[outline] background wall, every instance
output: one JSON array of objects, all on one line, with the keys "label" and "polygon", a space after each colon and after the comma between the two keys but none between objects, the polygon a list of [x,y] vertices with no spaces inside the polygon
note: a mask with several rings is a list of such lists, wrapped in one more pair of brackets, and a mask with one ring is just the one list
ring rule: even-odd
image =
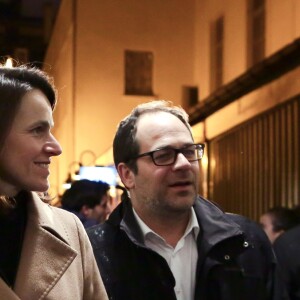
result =
[{"label": "background wall", "polygon": [[[171,100],[177,104],[183,104],[183,86],[198,86],[199,102],[211,95],[210,84],[211,70],[211,26],[220,16],[224,16],[224,48],[223,85],[229,83],[248,71],[247,58],[247,8],[248,0],[154,0],[125,0],[121,1],[101,0],[63,0],[59,12],[46,58],[45,69],[54,76],[59,95],[59,103],[54,116],[56,125],[54,133],[62,145],[64,151],[61,157],[56,159],[52,167],[51,184],[54,192],[60,194],[64,191],[62,185],[69,172],[77,171],[80,162],[84,164],[94,163],[105,165],[112,164],[112,141],[118,123],[139,103],[154,99],[164,99]],[[275,107],[300,94],[300,69],[297,68],[249,93],[211,115],[203,121],[192,127],[196,142],[206,141],[208,145],[220,140],[219,137],[239,125]],[[266,0],[266,24],[265,59],[300,37],[300,0]],[[124,50],[151,51],[154,57],[153,76],[153,85],[154,97],[124,96]],[[207,158],[202,163],[202,189],[206,197],[211,174],[206,174],[210,163]],[[227,194],[221,188],[220,195]],[[257,217],[259,210],[251,215]],[[260,204],[256,207],[268,207]],[[232,156],[232,164],[236,160]],[[220,180],[220,186],[225,183]],[[294,142],[288,139],[287,143]],[[227,181],[233,183],[234,179]],[[293,192],[298,195],[298,190]]]},{"label": "background wall", "polygon": [[[200,96],[200,100],[208,96],[211,92],[209,87],[210,61],[210,45],[209,36],[211,23],[223,14],[224,16],[224,84],[228,83],[243,73],[247,71],[247,0],[197,0],[196,35],[195,80],[199,86]],[[246,95],[207,118],[205,122],[206,128],[206,139],[212,139],[233,127],[249,119],[262,112],[267,110],[299,93],[299,70],[294,70],[285,76]],[[296,0],[288,0],[284,1],[276,0],[266,1],[266,58],[293,41],[300,36],[300,2]]]},{"label": "background wall", "polygon": [[[70,168],[74,168],[73,161],[86,160],[92,160],[89,156],[92,151],[99,160],[104,154],[106,164],[112,163],[112,158],[107,157],[118,122],[123,118],[139,103],[156,98],[172,100],[176,103],[181,103],[183,85],[194,85],[193,67],[194,63],[194,39],[195,1],[167,0],[140,1],[130,0],[117,1],[103,0],[76,1],[64,0],[61,5],[53,35],[46,57],[46,69],[55,77],[55,81],[59,94],[59,104],[55,113],[55,120],[56,124],[55,133],[62,145],[64,151],[57,164],[52,167],[51,183],[61,194],[63,190],[61,184],[65,179]],[[153,89],[155,96],[151,97],[124,96],[124,50],[147,51],[153,52],[154,57],[153,80]],[[87,153],[83,158],[81,153]]]}]

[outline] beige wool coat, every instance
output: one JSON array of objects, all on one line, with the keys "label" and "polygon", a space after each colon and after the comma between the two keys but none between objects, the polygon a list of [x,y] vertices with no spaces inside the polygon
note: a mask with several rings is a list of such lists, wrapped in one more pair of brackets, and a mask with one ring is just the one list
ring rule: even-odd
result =
[{"label": "beige wool coat", "polygon": [[47,299],[48,300],[79,300],[83,299],[87,300],[98,299],[96,300],[108,299],[95,261],[92,249],[84,228],[78,218],[74,215],[59,208],[54,207],[42,202],[35,193],[31,193],[28,206],[27,222],[20,261],[17,273],[15,285],[12,290],[0,277],[0,300],[14,300],[18,299],[31,300]]}]

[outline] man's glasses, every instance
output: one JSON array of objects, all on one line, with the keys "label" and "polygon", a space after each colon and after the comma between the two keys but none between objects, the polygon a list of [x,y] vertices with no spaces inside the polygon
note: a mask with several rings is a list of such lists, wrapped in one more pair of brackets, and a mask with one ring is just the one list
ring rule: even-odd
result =
[{"label": "man's glasses", "polygon": [[204,149],[205,145],[200,143],[196,144],[188,145],[184,147],[179,149],[173,148],[167,147],[169,148],[163,148],[152,151],[137,155],[134,159],[138,159],[138,158],[146,156],[150,156],[151,157],[154,164],[158,166],[168,166],[174,164],[176,160],[179,153],[183,154],[186,159],[190,162],[199,161],[197,160],[203,159],[202,158],[204,154]]}]

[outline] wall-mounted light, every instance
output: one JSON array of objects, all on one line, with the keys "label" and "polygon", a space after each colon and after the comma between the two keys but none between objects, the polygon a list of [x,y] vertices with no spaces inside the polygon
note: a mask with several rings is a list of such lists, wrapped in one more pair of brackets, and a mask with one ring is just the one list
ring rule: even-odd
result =
[{"label": "wall-mounted light", "polygon": [[65,189],[69,189],[74,181],[80,180],[81,179],[80,174],[80,168],[83,166],[95,166],[95,162],[97,158],[96,154],[93,151],[89,150],[85,150],[80,154],[79,161],[74,161],[69,164],[68,169],[68,175],[66,180],[63,184],[63,188]]},{"label": "wall-mounted light", "polygon": [[70,163],[68,167],[68,174],[67,178],[63,184],[63,188],[65,189],[69,189],[71,186],[72,182],[79,180],[80,180],[80,178],[79,171],[80,173],[80,168],[82,165],[80,162],[74,161]]},{"label": "wall-mounted light", "polygon": [[13,68],[13,59],[10,57],[9,56],[6,60],[5,65],[4,63],[4,67],[9,68]]},{"label": "wall-mounted light", "polygon": [[89,150],[84,150],[80,155],[79,160],[82,165],[87,166],[94,166],[97,158],[96,154],[93,151]]},{"label": "wall-mounted light", "polygon": [[63,187],[65,190],[70,188],[72,183],[72,180],[71,173],[68,173],[68,176],[66,180],[63,184]]}]

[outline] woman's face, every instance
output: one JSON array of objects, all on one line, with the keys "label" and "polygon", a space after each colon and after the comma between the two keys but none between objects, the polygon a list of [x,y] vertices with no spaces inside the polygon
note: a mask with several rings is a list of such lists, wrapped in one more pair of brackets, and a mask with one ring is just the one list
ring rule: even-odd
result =
[{"label": "woman's face", "polygon": [[0,152],[0,195],[14,196],[21,190],[44,192],[49,188],[48,176],[50,175],[49,168],[52,156],[60,155],[62,151],[59,144],[51,133],[51,129],[53,125],[52,109],[45,95],[39,89],[33,89],[24,95],[22,102],[13,122],[12,127],[8,135]]}]

